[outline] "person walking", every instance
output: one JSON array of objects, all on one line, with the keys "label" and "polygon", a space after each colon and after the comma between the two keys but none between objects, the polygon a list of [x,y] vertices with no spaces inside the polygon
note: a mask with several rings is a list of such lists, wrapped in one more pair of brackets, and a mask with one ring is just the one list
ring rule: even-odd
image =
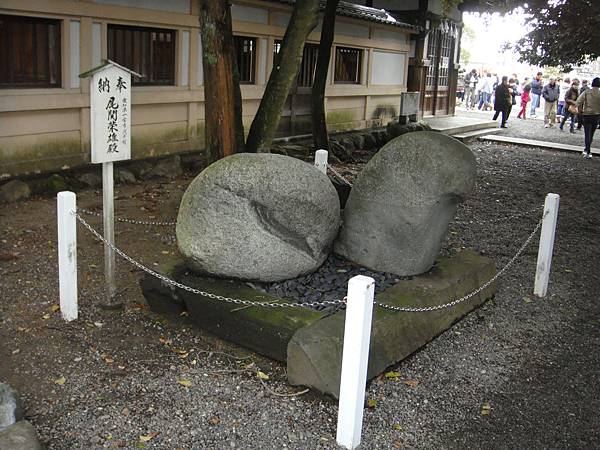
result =
[{"label": "person walking", "polygon": [[492,78],[491,73],[488,72],[486,76],[482,77],[481,96],[478,108],[480,110],[483,108],[484,111],[491,107],[491,98],[493,90],[492,85],[493,87],[493,82]]},{"label": "person walking", "polygon": [[560,96],[558,101],[557,110],[557,116],[563,116],[563,110],[565,106],[565,96],[567,92],[571,89],[571,82],[569,77],[565,78],[563,82],[559,82],[557,81],[560,86]]},{"label": "person walking", "polygon": [[562,119],[559,127],[562,132],[567,119],[570,117],[571,120],[570,125],[570,133],[575,133],[574,126],[576,121],[576,117],[578,113],[576,102],[579,96],[579,81],[576,79],[574,79],[569,90],[565,93],[564,100],[565,104],[563,110]]},{"label": "person walking", "polygon": [[507,128],[506,123],[512,107],[512,94],[508,84],[508,77],[503,75],[502,81],[497,87],[495,91],[495,96],[494,105],[495,113],[492,120],[497,120],[499,114],[502,114],[502,118],[500,128]]},{"label": "person walking", "polygon": [[[581,86],[579,91],[579,95],[583,94],[586,90],[590,89],[587,79],[583,79],[581,83]],[[579,113],[577,117],[577,129],[578,131],[582,129],[583,123],[583,117],[580,110]]]},{"label": "person walking", "polygon": [[600,123],[600,77],[595,77],[592,82],[591,89],[587,90],[577,98],[576,104],[578,109],[582,112],[585,137],[585,146],[582,154],[584,158],[592,159],[591,147],[595,131],[598,127]]},{"label": "person walking", "polygon": [[529,102],[530,98],[531,86],[530,84],[526,84],[523,89],[523,91],[521,95],[521,109],[517,117],[522,118],[524,121],[526,118],[526,111],[527,103]]},{"label": "person walking", "polygon": [[540,104],[540,98],[542,91],[543,87],[542,72],[538,72],[534,78],[531,83],[531,98],[530,117],[536,117],[536,110]]},{"label": "person walking", "polygon": [[544,111],[544,127],[546,128],[554,126],[554,124],[556,117],[556,110],[557,102],[559,98],[560,94],[560,87],[556,82],[555,78],[550,78],[549,83],[543,87],[542,96],[545,100]]},{"label": "person walking", "polygon": [[465,80],[465,105],[467,109],[473,109],[477,101],[476,91],[478,82],[479,80],[479,76],[476,69],[472,69],[470,73],[466,75]]}]

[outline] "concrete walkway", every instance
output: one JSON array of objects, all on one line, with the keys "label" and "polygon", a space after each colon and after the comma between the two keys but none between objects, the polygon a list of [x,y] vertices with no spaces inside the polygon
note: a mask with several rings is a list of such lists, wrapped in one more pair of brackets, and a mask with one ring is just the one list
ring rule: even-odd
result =
[{"label": "concrete walkway", "polygon": [[[543,117],[539,115],[535,118],[528,118],[527,120],[517,119],[515,109],[507,121],[507,129],[499,129],[499,121],[492,121],[493,111],[465,110],[461,108],[457,108],[455,117],[439,117],[423,118],[436,131],[453,136],[460,140],[477,139],[495,142],[500,142],[561,151],[581,153],[583,149],[584,139],[583,130],[577,130],[573,133],[569,133],[569,123],[565,122],[564,131],[560,130],[558,124],[550,128],[544,128]],[[600,148],[592,148],[592,154],[596,155],[600,154]],[[600,140],[600,131],[596,137]]]},{"label": "concrete walkway", "polygon": [[[582,147],[568,144],[528,139],[509,136],[503,136],[486,135],[478,137],[480,140],[506,143],[522,145],[526,146],[571,152],[582,153]],[[591,147],[591,151],[593,155],[600,155],[600,149]]]},{"label": "concrete walkway", "polygon": [[496,122],[490,120],[489,115],[478,117],[471,117],[461,114],[461,115],[437,117],[425,117],[423,120],[431,126],[433,130],[449,135],[454,135],[489,128],[496,128],[497,126]]}]

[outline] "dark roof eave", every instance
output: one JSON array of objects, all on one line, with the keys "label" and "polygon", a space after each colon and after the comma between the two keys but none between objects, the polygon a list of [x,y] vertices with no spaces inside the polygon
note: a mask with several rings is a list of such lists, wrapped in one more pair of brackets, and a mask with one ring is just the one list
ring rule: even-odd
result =
[{"label": "dark roof eave", "polygon": [[[372,22],[403,29],[415,34],[421,33],[424,29],[420,26],[399,21],[394,18],[385,10],[355,4],[344,1],[340,1],[336,11],[337,15]],[[295,0],[279,0],[278,2],[294,6]],[[321,0],[319,5],[322,12],[325,9],[326,1]]]}]

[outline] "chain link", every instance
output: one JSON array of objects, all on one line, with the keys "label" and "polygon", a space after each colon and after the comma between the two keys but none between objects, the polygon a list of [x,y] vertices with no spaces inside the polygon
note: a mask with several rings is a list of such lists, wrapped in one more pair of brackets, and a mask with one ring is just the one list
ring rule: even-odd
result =
[{"label": "chain link", "polygon": [[321,306],[333,305],[337,305],[345,303],[347,299],[316,302],[294,303],[257,302],[235,298],[231,298],[207,292],[182,284],[167,277],[147,267],[135,260],[119,249],[113,244],[109,242],[78,214],[73,212],[77,220],[97,238],[110,248],[117,254],[134,266],[150,275],[155,277],[167,284],[184,290],[194,294],[229,303],[240,305],[279,308],[313,308]]},{"label": "chain link", "polygon": [[[171,286],[182,289],[191,293],[224,302],[248,306],[254,306],[278,308],[313,308],[321,306],[334,305],[340,306],[346,303],[347,299],[345,296],[342,300],[336,300],[317,302],[293,303],[261,302],[257,302],[235,298],[231,298],[207,292],[182,284],[167,277],[145,266],[132,258],[119,249],[113,244],[109,242],[88,223],[75,211],[72,211],[78,221],[96,237],[120,256],[131,264],[141,270]],[[374,301],[374,305],[390,310],[398,312],[429,312],[452,307],[465,301],[480,293],[493,283],[507,271],[522,254],[542,225],[544,219],[550,211],[545,211],[544,215],[519,249],[506,265],[489,280],[474,291],[458,299],[444,304],[426,307],[403,307],[391,305]]]},{"label": "chain link", "polygon": [[354,185],[347,180],[329,164],[327,164],[327,168],[339,179],[347,184],[347,185],[351,187]]},{"label": "chain link", "polygon": [[[149,221],[116,217],[115,218],[118,222],[127,223],[138,225],[159,226],[175,226],[177,222],[171,222]],[[88,210],[81,208],[77,208],[77,212],[78,211],[85,214],[99,217],[103,217],[103,214],[98,212]]]},{"label": "chain link", "polygon": [[462,297],[451,302],[439,305],[426,307],[401,307],[375,302],[373,303],[382,308],[400,312],[429,312],[446,308],[450,308],[471,298],[487,288],[506,272],[520,256],[525,249],[529,244],[542,225],[544,219],[550,211],[546,211],[534,229],[510,261],[488,281],[474,291]]}]

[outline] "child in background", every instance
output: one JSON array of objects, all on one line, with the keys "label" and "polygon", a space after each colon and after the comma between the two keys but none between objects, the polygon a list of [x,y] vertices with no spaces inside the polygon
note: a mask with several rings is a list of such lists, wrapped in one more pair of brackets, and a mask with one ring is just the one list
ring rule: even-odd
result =
[{"label": "child in background", "polygon": [[521,109],[519,113],[518,114],[518,118],[522,118],[524,121],[526,118],[526,108],[530,98],[531,84],[530,86],[529,84],[524,86],[523,91],[521,95]]}]

